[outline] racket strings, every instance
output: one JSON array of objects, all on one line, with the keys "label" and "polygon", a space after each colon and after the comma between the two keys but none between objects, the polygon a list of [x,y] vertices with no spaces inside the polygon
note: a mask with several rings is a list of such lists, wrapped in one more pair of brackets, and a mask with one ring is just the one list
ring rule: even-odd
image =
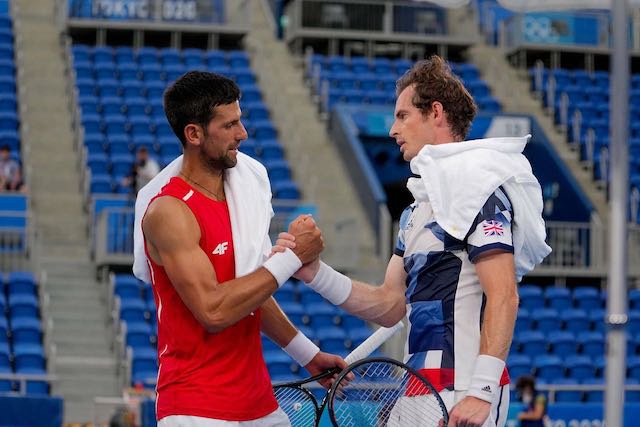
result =
[{"label": "racket strings", "polygon": [[423,381],[411,373],[400,367],[382,362],[371,362],[359,366],[353,371],[355,378],[351,381],[342,380],[340,393],[335,394],[333,402],[334,415],[338,426],[343,427],[351,426],[356,427],[376,426],[402,427],[409,426],[414,427],[423,426],[427,427],[438,426],[443,414],[440,404]]},{"label": "racket strings", "polygon": [[292,427],[312,427],[316,425],[316,417],[317,412],[315,400],[304,391],[297,387],[283,386],[281,387],[274,387],[274,393],[279,405],[289,418]]}]

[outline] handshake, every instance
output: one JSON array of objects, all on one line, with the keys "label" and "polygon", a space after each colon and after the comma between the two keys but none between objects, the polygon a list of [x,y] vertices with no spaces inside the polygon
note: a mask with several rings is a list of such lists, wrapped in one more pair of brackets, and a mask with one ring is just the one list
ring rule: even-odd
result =
[{"label": "handshake", "polygon": [[321,232],[314,220],[312,216],[307,214],[299,216],[289,224],[288,231],[279,233],[275,246],[272,249],[272,253],[284,252],[287,249],[291,249],[303,265],[294,275],[294,277],[305,282],[311,282],[317,273],[320,266],[319,256],[324,249],[324,243]]}]

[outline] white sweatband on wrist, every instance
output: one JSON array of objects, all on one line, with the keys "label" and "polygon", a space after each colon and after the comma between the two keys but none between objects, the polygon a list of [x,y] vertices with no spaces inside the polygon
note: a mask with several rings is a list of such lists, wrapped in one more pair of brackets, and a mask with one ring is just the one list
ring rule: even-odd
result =
[{"label": "white sweatband on wrist", "polygon": [[302,367],[306,366],[316,355],[320,350],[314,343],[305,336],[302,332],[298,331],[296,335],[283,350]]},{"label": "white sweatband on wrist", "polygon": [[499,384],[503,374],[505,366],[505,362],[493,356],[481,354],[477,357],[467,396],[472,396],[490,403],[493,403],[499,391]]},{"label": "white sweatband on wrist", "polygon": [[282,286],[292,275],[302,267],[302,263],[295,253],[287,247],[284,252],[279,252],[270,257],[262,266],[272,274],[278,283],[278,287]]},{"label": "white sweatband on wrist", "polygon": [[351,279],[335,270],[323,262],[320,262],[320,266],[319,270],[314,278],[310,283],[306,283],[308,286],[335,305],[340,305],[346,301],[350,294],[352,289],[352,283]]}]

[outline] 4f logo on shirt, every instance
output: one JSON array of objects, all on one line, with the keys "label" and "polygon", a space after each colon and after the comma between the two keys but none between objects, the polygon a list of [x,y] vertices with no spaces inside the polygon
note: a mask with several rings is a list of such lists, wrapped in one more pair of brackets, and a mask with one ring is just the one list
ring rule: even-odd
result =
[{"label": "4f logo on shirt", "polygon": [[483,230],[485,236],[501,236],[504,234],[504,230],[502,222],[493,220],[484,220],[482,223]]},{"label": "4f logo on shirt", "polygon": [[222,242],[221,244],[220,242],[212,252],[213,255],[224,255],[228,248],[228,242]]}]

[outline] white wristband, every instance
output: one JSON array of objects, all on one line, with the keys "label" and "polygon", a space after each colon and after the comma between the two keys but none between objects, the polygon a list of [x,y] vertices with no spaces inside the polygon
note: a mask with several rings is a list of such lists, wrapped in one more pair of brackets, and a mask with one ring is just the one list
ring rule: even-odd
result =
[{"label": "white wristband", "polygon": [[352,283],[351,279],[335,270],[323,262],[320,262],[320,266],[319,270],[314,278],[310,283],[306,283],[308,286],[335,305],[340,305],[346,301],[350,294],[352,289]]},{"label": "white wristband", "polygon": [[263,267],[269,271],[273,275],[277,282],[279,287],[283,284],[298,270],[302,267],[302,263],[295,253],[291,249],[287,248],[284,252],[279,252],[275,254],[264,263]]},{"label": "white wristband", "polygon": [[493,403],[498,393],[500,381],[504,371],[505,362],[493,356],[481,354],[477,357],[474,372],[472,376],[470,386],[466,396],[472,396],[490,403]]},{"label": "white wristband", "polygon": [[283,350],[302,367],[306,366],[316,355],[320,351],[318,347],[301,332],[299,330],[296,335]]}]

